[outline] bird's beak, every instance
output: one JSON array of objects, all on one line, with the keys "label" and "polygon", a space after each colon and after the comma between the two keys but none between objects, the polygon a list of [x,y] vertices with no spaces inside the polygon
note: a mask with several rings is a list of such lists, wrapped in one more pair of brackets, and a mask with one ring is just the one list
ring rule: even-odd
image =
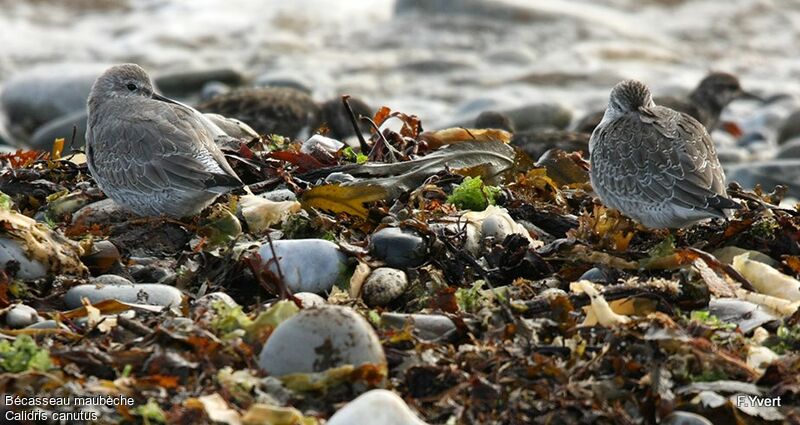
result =
[{"label": "bird's beak", "polygon": [[164,102],[166,103],[179,104],[178,102],[168,98],[162,96],[154,92],[151,97],[152,99]]},{"label": "bird's beak", "polygon": [[740,90],[736,97],[736,99],[745,100],[756,100],[754,101],[764,102],[764,98],[762,98],[762,97],[752,93],[744,90]]}]

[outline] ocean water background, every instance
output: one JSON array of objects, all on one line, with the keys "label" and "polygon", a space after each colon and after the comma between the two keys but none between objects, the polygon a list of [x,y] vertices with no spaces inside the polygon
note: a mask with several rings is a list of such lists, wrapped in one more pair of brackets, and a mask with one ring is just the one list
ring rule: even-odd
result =
[{"label": "ocean water background", "polygon": [[154,73],[224,67],[235,68],[254,78],[265,75],[292,78],[310,87],[317,99],[345,93],[362,96],[374,103],[419,115],[428,126],[439,126],[469,118],[484,109],[502,109],[535,103],[555,102],[573,109],[577,117],[584,111],[603,107],[610,87],[622,78],[638,78],[648,83],[657,94],[688,92],[708,70],[723,70],[739,74],[746,88],[765,94],[800,95],[800,0],[547,0],[342,0],[334,2],[322,0],[263,1],[163,0],[0,0],[0,39],[4,40],[0,55],[0,80],[37,64],[71,62],[138,62]]}]

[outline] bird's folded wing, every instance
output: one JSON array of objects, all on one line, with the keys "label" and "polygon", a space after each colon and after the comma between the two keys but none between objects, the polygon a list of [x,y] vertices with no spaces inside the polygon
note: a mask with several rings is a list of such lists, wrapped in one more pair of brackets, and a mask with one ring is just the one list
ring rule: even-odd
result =
[{"label": "bird's folded wing", "polygon": [[218,160],[201,142],[210,136],[203,127],[192,125],[183,121],[174,121],[165,116],[144,113],[136,115],[135,119],[127,118],[123,126],[118,123],[114,127],[99,124],[92,129],[94,141],[93,160],[97,171],[104,174],[116,184],[129,184],[144,190],[157,190],[169,188],[175,188],[187,190],[199,190],[240,187],[242,183],[236,176],[229,173],[220,165]]},{"label": "bird's folded wing", "polygon": [[604,186],[614,192],[617,197],[639,202],[659,203],[668,199],[675,204],[692,209],[717,210],[721,208],[735,208],[736,204],[724,197],[724,178],[710,138],[695,120],[688,121],[684,119],[685,115],[675,116],[661,122],[649,121],[644,126],[635,113],[609,123],[598,136],[617,141],[614,145],[606,144],[596,147],[603,150],[592,153],[592,160],[603,158],[604,168],[609,171],[603,174]]}]

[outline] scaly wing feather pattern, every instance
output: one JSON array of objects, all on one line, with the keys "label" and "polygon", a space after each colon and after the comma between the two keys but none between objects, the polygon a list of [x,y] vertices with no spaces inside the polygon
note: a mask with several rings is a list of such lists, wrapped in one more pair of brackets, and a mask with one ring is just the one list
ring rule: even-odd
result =
[{"label": "scaly wing feather pattern", "polygon": [[630,202],[657,205],[667,201],[675,205],[689,209],[705,211],[711,215],[724,216],[723,209],[738,208],[737,204],[725,196],[723,172],[710,137],[699,122],[685,114],[657,106],[652,108],[640,108],[638,113],[629,113],[597,129],[595,137],[608,142],[596,144],[591,155],[592,164],[599,170],[593,177],[597,180],[597,185],[603,187],[614,198]]},{"label": "scaly wing feather pattern", "polygon": [[[226,188],[238,187],[243,185],[225,160],[223,154],[213,145],[213,137],[205,126],[192,125],[196,119],[192,110],[179,105],[159,104],[155,109],[150,102],[129,102],[123,108],[129,110],[97,111],[115,114],[116,121],[100,120],[90,129],[95,144],[90,154],[95,169],[117,187],[127,187],[145,192],[157,191],[172,188],[197,191],[222,191]],[[116,122],[113,127],[103,123]]]}]

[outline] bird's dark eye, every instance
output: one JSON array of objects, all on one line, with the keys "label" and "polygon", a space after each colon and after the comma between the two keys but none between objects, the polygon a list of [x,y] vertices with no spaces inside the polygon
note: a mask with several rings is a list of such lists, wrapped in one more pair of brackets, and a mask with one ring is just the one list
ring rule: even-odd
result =
[{"label": "bird's dark eye", "polygon": [[130,83],[126,85],[127,89],[131,91],[135,91],[137,88],[136,84]]}]

